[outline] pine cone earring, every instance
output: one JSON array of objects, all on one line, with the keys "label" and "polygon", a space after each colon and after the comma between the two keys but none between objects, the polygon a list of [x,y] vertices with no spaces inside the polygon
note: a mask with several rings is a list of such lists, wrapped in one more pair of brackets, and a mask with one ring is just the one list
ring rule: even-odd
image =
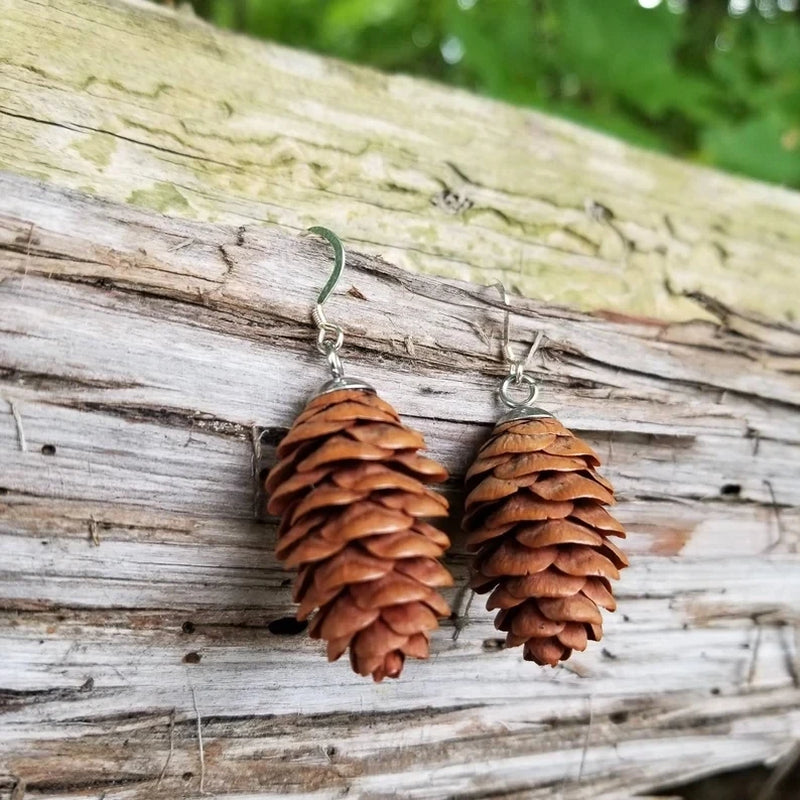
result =
[{"label": "pine cone earring", "polygon": [[417,453],[425,445],[422,435],[404,426],[395,410],[361,380],[344,377],[339,353],[343,340],[342,329],[326,321],[322,308],[344,268],[344,253],[340,240],[328,229],[315,227],[309,230],[326,238],[335,250],[335,267],[311,315],[318,328],[317,347],[326,357],[333,376],[309,402],[277,448],[278,461],[266,478],[269,512],[281,516],[275,553],[285,567],[298,569],[293,591],[299,621],[316,612],[309,627],[310,637],[326,639],[328,660],[337,660],[348,648],[354,672],[377,680],[399,677],[406,657],[428,658],[430,633],[451,610],[436,589],[453,584],[451,575],[438,560],[449,546],[448,536],[423,520],[447,515],[448,501],[425,485],[444,481],[448,474],[440,464]]},{"label": "pine cone earring", "polygon": [[[538,386],[522,362],[514,359],[509,342],[509,310],[505,289],[500,283],[505,311],[503,354],[510,369],[499,390],[502,402],[511,409],[501,417],[467,473],[464,525],[469,550],[476,551],[471,587],[479,593],[491,592],[486,610],[499,609],[494,626],[506,633],[507,646],[524,645],[524,659],[553,666],[602,637],[601,607],[612,612],[616,606],[610,583],[629,562],[610,537],[626,537],[623,527],[604,507],[614,502],[612,485],[595,471],[601,462],[592,448],[568,430],[549,412],[531,405],[538,397]],[[528,395],[518,402],[511,395],[512,387],[524,388]],[[525,361],[534,353],[541,339],[540,333]]]}]

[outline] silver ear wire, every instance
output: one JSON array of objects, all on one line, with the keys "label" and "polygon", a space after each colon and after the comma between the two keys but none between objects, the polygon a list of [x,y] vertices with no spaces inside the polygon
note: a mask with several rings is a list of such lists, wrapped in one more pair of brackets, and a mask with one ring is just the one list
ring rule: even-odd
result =
[{"label": "silver ear wire", "polygon": [[[532,344],[524,358],[516,359],[512,350],[510,338],[510,307],[506,290],[502,281],[492,285],[500,291],[503,302],[504,314],[502,348],[503,359],[509,371],[499,387],[499,394],[501,401],[512,410],[502,417],[501,421],[524,418],[551,417],[550,413],[531,405],[538,398],[540,386],[532,374],[526,371],[526,367],[539,348],[544,336],[543,331],[538,331]],[[521,400],[514,398],[511,393],[512,387],[527,389],[527,395]]]},{"label": "silver ear wire", "polygon": [[503,300],[504,314],[502,353],[506,363],[509,367],[509,374],[514,376],[517,383],[521,383],[525,368],[538,349],[544,336],[543,331],[538,331],[530,348],[524,359],[516,359],[511,348],[510,337],[510,307],[506,290],[504,284],[499,281],[492,285],[500,291]]},{"label": "silver ear wire", "polygon": [[334,289],[340,278],[345,265],[345,256],[343,246],[338,236],[327,228],[320,226],[312,226],[308,231],[319,235],[326,239],[332,246],[334,250],[334,264],[331,274],[319,294],[311,315],[313,321],[318,329],[317,348],[328,360],[335,378],[343,375],[338,352],[342,347],[344,335],[341,327],[328,322],[323,309],[324,304]]},{"label": "silver ear wire", "polygon": [[374,391],[372,387],[359,379],[345,377],[343,365],[339,353],[344,341],[344,333],[341,327],[327,321],[323,306],[339,281],[344,268],[346,259],[343,244],[337,235],[327,228],[320,226],[308,227],[308,232],[322,236],[332,245],[334,252],[334,266],[328,279],[319,294],[310,315],[317,328],[316,348],[325,356],[333,377],[322,386],[318,392],[320,394],[346,388]]}]

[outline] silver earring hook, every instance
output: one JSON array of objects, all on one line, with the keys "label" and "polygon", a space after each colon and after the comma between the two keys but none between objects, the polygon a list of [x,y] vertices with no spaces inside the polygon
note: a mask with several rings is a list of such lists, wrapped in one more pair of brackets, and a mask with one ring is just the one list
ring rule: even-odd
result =
[{"label": "silver earring hook", "polygon": [[323,306],[339,281],[345,265],[345,255],[342,243],[338,236],[327,228],[320,226],[313,226],[307,230],[323,237],[332,245],[334,252],[334,266],[328,279],[319,294],[311,315],[313,321],[318,328],[317,348],[328,360],[334,377],[339,378],[343,374],[341,362],[338,356],[338,351],[342,348],[344,334],[340,326],[329,323],[323,310]]},{"label": "silver earring hook", "polygon": [[[510,336],[510,314],[511,310],[506,289],[503,283],[499,281],[492,285],[499,290],[502,296],[504,313],[502,351],[505,362],[508,368],[508,374],[502,382],[499,390],[500,398],[505,405],[514,410],[512,414],[523,414],[530,417],[534,412],[538,415],[545,416],[551,416],[540,409],[532,409],[531,404],[537,399],[539,392],[539,385],[531,374],[526,371],[526,366],[537,351],[544,336],[542,330],[538,331],[531,346],[523,359],[517,359],[512,351]],[[512,387],[525,387],[528,395],[521,399],[515,399],[511,394]]]},{"label": "silver earring hook", "polygon": [[334,263],[332,271],[318,296],[310,316],[318,329],[316,347],[325,357],[331,372],[331,378],[318,390],[317,395],[345,389],[356,389],[374,393],[374,388],[360,379],[345,377],[342,363],[339,352],[343,344],[344,334],[340,326],[328,322],[323,309],[324,304],[332,293],[342,274],[345,264],[345,253],[343,245],[338,236],[327,228],[320,226],[309,227],[308,232],[316,234],[327,240],[334,249]]},{"label": "silver earring hook", "polygon": [[326,301],[338,282],[344,269],[346,259],[342,243],[338,236],[330,230],[321,226],[315,226],[308,228],[309,232],[318,234],[327,240],[332,246],[334,250],[334,266],[328,280],[320,292],[317,301],[317,306],[321,307]]},{"label": "silver earring hook", "polygon": [[513,363],[514,359],[510,344],[510,308],[506,289],[503,283],[499,281],[492,285],[499,289],[502,297],[504,309],[503,340],[502,351],[506,362]]},{"label": "silver earring hook", "polygon": [[511,307],[509,303],[506,289],[503,283],[499,281],[492,285],[499,290],[502,296],[504,313],[502,352],[506,363],[509,367],[510,374],[515,377],[517,383],[521,382],[525,368],[539,348],[544,335],[543,331],[538,331],[529,351],[523,359],[516,359],[511,347],[510,334],[510,315]]}]

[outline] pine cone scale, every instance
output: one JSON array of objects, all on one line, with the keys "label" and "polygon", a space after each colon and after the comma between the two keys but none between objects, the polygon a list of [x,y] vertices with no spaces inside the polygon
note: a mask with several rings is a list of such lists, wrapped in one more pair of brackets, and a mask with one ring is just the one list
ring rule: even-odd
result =
[{"label": "pine cone scale", "polygon": [[372,425],[353,429],[351,433],[360,442],[377,446],[387,450],[408,449],[419,449],[424,447],[424,438],[416,431],[397,424],[377,423]]},{"label": "pine cone scale", "polygon": [[479,457],[483,458],[502,455],[524,453],[528,453],[532,451],[545,449],[556,441],[556,433],[527,434],[507,433],[494,437],[479,450]]},{"label": "pine cone scale", "polygon": [[368,398],[363,390],[344,390],[337,393],[332,392],[312,399],[301,414],[295,420],[296,425],[302,424],[321,413],[326,412],[329,419],[352,419],[352,414],[361,414],[363,419],[384,420],[399,422],[399,417],[392,407],[382,401],[374,393]]},{"label": "pine cone scale", "polygon": [[390,461],[403,467],[424,482],[440,483],[447,479],[448,475],[447,471],[437,462],[432,459],[410,452],[395,453]]},{"label": "pine cone scale", "polygon": [[579,576],[599,576],[608,578],[619,579],[619,572],[612,562],[595,549],[584,545],[565,545],[560,548],[554,564],[560,571],[568,575]]},{"label": "pine cone scale", "polygon": [[606,538],[603,543],[601,551],[619,570],[628,566],[629,566],[629,560],[623,551],[612,541]]},{"label": "pine cone scale", "polygon": [[309,567],[313,572],[313,582],[315,587],[322,591],[333,589],[338,590],[349,584],[375,580],[384,576],[392,570],[394,565],[391,560],[377,558],[353,548],[347,548],[332,558],[322,562],[317,567]]},{"label": "pine cone scale", "polygon": [[371,500],[363,500],[362,502],[347,509],[338,517],[331,520],[321,527],[320,532],[321,536],[329,541],[344,542],[355,540],[371,534],[393,533],[410,529],[415,522],[414,518],[401,510],[392,509]]},{"label": "pine cone scale", "polygon": [[565,574],[555,569],[547,569],[506,581],[505,586],[514,596],[525,599],[530,597],[547,598],[567,597],[571,596],[584,589],[586,581],[584,577]]},{"label": "pine cone scale", "polygon": [[350,595],[358,606],[365,609],[380,608],[417,601],[425,601],[431,595],[431,589],[413,578],[397,571],[393,571],[382,578],[367,582],[354,584],[349,587]]},{"label": "pine cone scale", "polygon": [[524,453],[509,459],[500,461],[492,473],[498,478],[507,480],[542,472],[546,470],[551,471],[570,471],[578,469],[585,469],[585,462],[578,457],[555,455],[542,451]]},{"label": "pine cone scale", "polygon": [[296,473],[279,485],[271,494],[269,507],[270,513],[276,513],[280,514],[297,499],[306,493],[312,485],[318,483],[329,474],[331,470],[323,467],[317,470]]},{"label": "pine cone scale", "polygon": [[380,616],[380,609],[365,609],[357,605],[349,593],[342,593],[329,603],[322,606],[325,611],[314,616],[309,627],[309,633],[312,638],[337,639],[347,636],[351,637],[376,621]]},{"label": "pine cone scale", "polygon": [[341,421],[318,421],[312,420],[299,427],[292,428],[279,445],[276,451],[279,459],[289,455],[300,446],[312,439],[337,433],[348,425],[349,420]]},{"label": "pine cone scale", "polygon": [[623,538],[626,536],[625,531],[621,524],[604,509],[600,506],[592,504],[576,504],[571,514],[573,518],[588,525],[607,535],[617,535]]},{"label": "pine cone scale", "polygon": [[383,619],[396,633],[408,636],[413,636],[417,633],[435,629],[439,627],[438,619],[431,609],[422,602],[416,601],[403,604],[396,604],[383,609],[381,613]]},{"label": "pine cone scale", "polygon": [[560,472],[552,476],[540,479],[528,488],[531,493],[544,500],[563,501],[571,501],[581,499],[594,499],[600,502],[610,504],[614,503],[613,495],[596,481],[575,472]]},{"label": "pine cone scale", "polygon": [[395,570],[400,573],[411,577],[423,585],[430,587],[445,587],[453,585],[453,578],[449,571],[438,561],[429,558],[415,557],[399,559],[395,566]]},{"label": "pine cone scale", "polygon": [[496,549],[476,558],[474,563],[480,573],[487,578],[510,576],[521,576],[540,572],[553,564],[559,554],[557,547],[546,547],[528,548],[519,544],[512,538],[504,538]]},{"label": "pine cone scale", "polygon": [[442,546],[412,528],[405,530],[373,537],[368,537],[361,540],[361,545],[373,555],[389,559],[397,559],[411,557],[416,555],[436,558],[442,553]]},{"label": "pine cone scale", "polygon": [[597,606],[588,598],[580,592],[568,597],[550,598],[538,598],[537,602],[539,609],[545,617],[554,621],[563,622],[582,622],[602,624],[602,616]]},{"label": "pine cone scale", "polygon": [[514,535],[518,542],[528,547],[536,547],[572,543],[602,546],[606,540],[599,534],[587,527],[565,518],[561,518],[538,522],[529,525],[520,525]]},{"label": "pine cone scale", "polygon": [[386,489],[401,489],[406,492],[417,493],[421,491],[420,483],[415,478],[391,468],[382,463],[368,463],[354,467],[333,471],[332,478],[335,484],[343,488],[352,489],[357,487],[368,494],[375,490]]},{"label": "pine cone scale", "polygon": [[511,523],[527,522],[531,521],[555,519],[562,519],[570,515],[575,505],[571,501],[559,502],[553,501],[549,502],[543,499],[538,499],[528,493],[524,495],[517,493],[489,516],[485,523],[488,527],[495,528]]},{"label": "pine cone scale", "polygon": [[495,621],[495,627],[500,630],[513,632],[516,636],[521,636],[526,639],[532,636],[555,636],[563,630],[565,623],[555,622],[547,618],[539,611],[535,601],[529,600],[517,608],[514,614],[509,614],[509,609],[504,609],[499,612]]},{"label": "pine cone scale", "polygon": [[616,610],[617,605],[607,580],[595,578],[587,580],[581,590],[590,599],[598,606],[612,612]]},{"label": "pine cone scale", "polygon": [[351,460],[356,461],[382,461],[390,453],[385,449],[371,444],[358,441],[344,435],[339,434],[328,439],[303,460],[298,463],[296,467],[298,471],[307,471],[329,463],[339,463]]},{"label": "pine cone scale", "polygon": [[313,563],[332,556],[341,549],[340,544],[330,542],[317,535],[310,535],[301,541],[290,552],[276,547],[276,552],[288,568],[297,567],[305,563]]}]

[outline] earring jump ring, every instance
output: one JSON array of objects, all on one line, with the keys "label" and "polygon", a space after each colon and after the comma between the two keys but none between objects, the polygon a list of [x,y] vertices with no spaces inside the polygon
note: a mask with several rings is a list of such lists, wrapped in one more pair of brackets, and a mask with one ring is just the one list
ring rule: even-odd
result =
[{"label": "earring jump ring", "polygon": [[[518,381],[516,374],[512,373],[505,378],[502,383],[499,392],[502,401],[508,408],[514,408],[528,406],[536,400],[539,394],[540,387],[530,374],[524,372]],[[527,395],[524,399],[518,400],[513,397],[510,391],[512,386],[517,387],[526,386]]]},{"label": "earring jump ring", "polygon": [[337,352],[342,348],[344,335],[341,327],[327,323],[319,328],[317,338],[317,348],[324,356],[330,349]]}]

